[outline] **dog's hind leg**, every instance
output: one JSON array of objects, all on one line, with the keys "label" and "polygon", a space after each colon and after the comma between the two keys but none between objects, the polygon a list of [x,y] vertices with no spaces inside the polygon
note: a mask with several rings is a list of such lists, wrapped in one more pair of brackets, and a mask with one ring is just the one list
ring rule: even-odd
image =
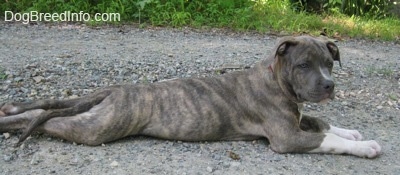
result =
[{"label": "dog's hind leg", "polygon": [[80,103],[90,103],[90,101],[93,101],[93,98],[103,98],[109,94],[110,92],[107,90],[103,91],[101,91],[88,96],[89,97],[84,97],[72,99],[62,100],[54,100],[50,99],[44,100],[40,100],[32,102],[17,103],[15,102],[10,103],[0,104],[0,117],[2,116],[6,116],[19,114],[29,110],[38,109],[42,109],[46,110],[53,109],[58,109],[69,108],[75,106]]},{"label": "dog's hind leg", "polygon": [[7,117],[0,117],[0,133],[9,131],[14,130],[22,129],[26,128],[33,119],[38,117],[46,110],[40,109],[33,109],[35,110],[30,110],[23,113]]},{"label": "dog's hind leg", "polygon": [[[56,117],[60,117],[71,116],[88,111],[90,109],[94,106],[98,104],[103,100],[109,95],[111,94],[111,90],[106,90],[94,94],[90,96],[77,99],[67,100],[44,100],[36,102],[19,104],[14,106],[6,105],[1,108],[1,111],[6,114],[20,114],[20,113],[36,109],[40,109],[44,110],[39,115],[35,115],[35,118],[30,118],[30,122],[26,127],[19,139],[19,143],[23,142],[31,133],[36,127],[50,119]],[[12,119],[9,121],[18,122]],[[8,116],[7,118],[11,117],[14,118],[14,116]]]}]

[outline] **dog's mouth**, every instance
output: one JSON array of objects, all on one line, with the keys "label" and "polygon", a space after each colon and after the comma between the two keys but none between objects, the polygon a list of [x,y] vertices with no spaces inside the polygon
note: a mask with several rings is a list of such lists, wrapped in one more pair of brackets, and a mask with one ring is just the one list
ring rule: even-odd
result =
[{"label": "dog's mouth", "polygon": [[322,103],[324,104],[334,99],[334,95],[333,91],[332,93],[324,93],[312,92],[308,92],[309,101],[312,102],[318,103]]}]

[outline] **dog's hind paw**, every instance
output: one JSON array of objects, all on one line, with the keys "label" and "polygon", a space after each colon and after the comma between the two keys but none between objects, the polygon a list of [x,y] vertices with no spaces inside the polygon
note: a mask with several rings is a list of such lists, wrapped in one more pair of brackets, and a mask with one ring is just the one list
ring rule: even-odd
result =
[{"label": "dog's hind paw", "polygon": [[0,116],[5,116],[12,115],[20,113],[20,109],[16,106],[11,103],[8,103],[0,105]]}]

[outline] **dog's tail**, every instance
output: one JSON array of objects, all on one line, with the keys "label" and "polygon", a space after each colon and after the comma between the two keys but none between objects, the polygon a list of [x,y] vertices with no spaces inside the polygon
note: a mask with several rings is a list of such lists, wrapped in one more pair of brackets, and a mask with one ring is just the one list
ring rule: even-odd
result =
[{"label": "dog's tail", "polygon": [[94,94],[89,96],[76,99],[68,100],[46,100],[42,101],[42,104],[48,104],[44,112],[39,116],[31,121],[20,137],[18,143],[15,145],[18,146],[36,129],[36,127],[42,124],[52,118],[57,117],[62,117],[71,116],[88,111],[89,110],[96,105],[100,103],[113,92],[108,89]]}]

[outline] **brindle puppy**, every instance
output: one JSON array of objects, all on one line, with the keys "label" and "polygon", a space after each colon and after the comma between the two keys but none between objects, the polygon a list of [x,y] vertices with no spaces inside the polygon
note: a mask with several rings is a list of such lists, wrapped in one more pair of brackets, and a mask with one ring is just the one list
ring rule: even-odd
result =
[{"label": "brindle puppy", "polygon": [[280,153],[295,152],[344,153],[364,157],[372,158],[380,155],[381,147],[374,141],[361,141],[362,138],[358,131],[343,129],[331,126],[319,119],[302,114],[303,101],[320,102],[334,98],[334,83],[331,76],[334,61],[340,61],[339,50],[335,44],[326,40],[303,36],[301,37],[285,37],[279,41],[270,57],[260,62],[248,70],[235,72],[216,77],[184,79],[180,79],[150,84],[112,86],[85,97],[67,100],[45,100],[28,103],[11,103],[0,106],[0,122],[0,132],[18,129],[24,129],[19,141],[24,141],[34,130],[56,136],[73,142],[91,145],[98,145],[132,135],[144,135],[167,139],[190,141],[235,140],[250,140],[262,137],[268,138],[273,150]]}]

